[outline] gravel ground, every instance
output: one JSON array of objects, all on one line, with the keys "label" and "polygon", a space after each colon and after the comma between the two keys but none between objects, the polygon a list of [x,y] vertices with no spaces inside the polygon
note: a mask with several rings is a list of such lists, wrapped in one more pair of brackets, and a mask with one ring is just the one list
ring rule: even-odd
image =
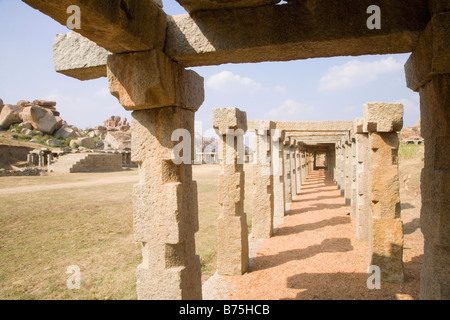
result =
[{"label": "gravel ground", "polygon": [[[300,194],[292,204],[290,214],[280,226],[274,237],[265,240],[258,249],[247,274],[239,277],[221,277],[227,284],[229,299],[246,300],[278,300],[282,299],[321,300],[384,300],[399,299],[403,300],[418,299],[420,272],[423,250],[420,229],[414,228],[405,233],[404,265],[405,271],[405,282],[400,284],[382,283],[381,289],[367,289],[368,243],[357,241],[355,221],[350,218],[350,207],[345,205],[344,199],[328,174],[323,170],[313,172],[305,183]],[[418,215],[417,210],[403,218],[407,228],[416,223]]]}]

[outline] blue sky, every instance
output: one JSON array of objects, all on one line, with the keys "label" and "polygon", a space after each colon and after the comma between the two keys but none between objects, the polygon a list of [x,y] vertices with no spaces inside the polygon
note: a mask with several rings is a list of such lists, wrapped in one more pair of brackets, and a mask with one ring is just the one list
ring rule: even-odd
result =
[{"label": "blue sky", "polygon": [[[205,102],[197,113],[196,118],[204,133],[212,135],[212,108],[225,107],[236,107],[247,112],[248,119],[299,121],[342,120],[352,120],[362,116],[363,104],[370,102],[395,102],[403,103],[405,107],[405,126],[411,126],[420,118],[419,95],[407,88],[403,67],[410,54],[399,55],[385,55],[315,59],[286,62],[272,62],[252,64],[230,64],[193,68],[198,73],[205,78]],[[18,0],[0,0],[0,98],[7,104],[14,104],[19,100],[47,99],[57,101],[57,108],[61,113],[62,118],[70,124],[83,128],[99,125],[111,115],[117,115],[131,119],[131,113],[124,110],[113,96],[109,93],[107,79],[103,78],[84,82],[61,75],[54,71],[52,59],[52,43],[56,34],[69,32],[67,28]],[[164,10],[171,15],[186,13],[174,0],[164,0]]]}]

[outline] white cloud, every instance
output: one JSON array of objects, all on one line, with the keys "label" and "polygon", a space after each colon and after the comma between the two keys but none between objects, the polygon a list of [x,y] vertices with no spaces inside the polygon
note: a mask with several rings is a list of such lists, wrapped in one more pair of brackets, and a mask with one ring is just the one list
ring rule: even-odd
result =
[{"label": "white cloud", "polygon": [[104,87],[106,88],[103,88],[95,92],[95,95],[99,97],[109,97],[111,95],[110,91],[108,87]]},{"label": "white cloud", "polygon": [[393,57],[388,57],[377,61],[369,62],[362,62],[358,60],[353,60],[343,65],[331,67],[326,75],[320,79],[319,91],[339,90],[371,82],[378,79],[380,74],[394,73],[399,71],[403,71],[404,63],[403,61],[398,61]]},{"label": "white cloud", "polygon": [[276,93],[283,93],[287,91],[287,88],[283,86],[279,85],[278,85],[274,87],[273,91]]},{"label": "white cloud", "polygon": [[288,99],[283,102],[283,104],[276,108],[270,110],[267,114],[267,116],[274,120],[282,118],[283,118],[287,120],[289,119],[287,117],[304,114],[305,113],[310,114],[314,111],[314,107],[304,105],[295,101],[291,99]]},{"label": "white cloud", "polygon": [[224,92],[229,92],[244,91],[254,93],[262,88],[261,84],[250,78],[246,77],[242,77],[229,71],[223,71],[213,75],[208,79],[206,83],[209,88],[219,91]]}]

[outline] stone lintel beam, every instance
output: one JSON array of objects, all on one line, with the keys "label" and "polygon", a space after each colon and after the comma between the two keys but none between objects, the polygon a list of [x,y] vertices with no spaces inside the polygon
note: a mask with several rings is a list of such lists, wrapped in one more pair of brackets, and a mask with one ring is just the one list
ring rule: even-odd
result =
[{"label": "stone lintel beam", "polygon": [[270,5],[247,8],[216,10],[204,10],[184,15],[168,17],[168,29],[165,50],[173,59],[188,67],[194,66],[215,65],[227,63],[243,63],[269,61],[284,61],[322,57],[376,54],[404,53],[413,51],[421,32],[425,29],[429,18],[427,0],[414,0],[401,4],[395,0],[384,0],[376,1],[382,12],[383,27],[378,30],[368,30],[366,23],[369,16],[366,12],[368,7],[374,3],[370,0],[361,0],[356,4],[354,0],[331,1],[327,0],[317,0],[315,1],[297,1],[284,5]]},{"label": "stone lintel beam", "polygon": [[107,59],[110,52],[95,43],[75,32],[71,32],[66,34],[57,34],[53,44],[53,58],[55,71],[80,80],[90,80],[107,76]]},{"label": "stone lintel beam", "polygon": [[119,53],[150,50],[155,49],[162,50],[165,42],[167,22],[167,17],[161,7],[152,0],[135,0],[131,1],[115,0],[21,0],[34,8],[49,16],[61,24],[66,25],[67,21],[70,16],[67,12],[68,7],[72,5],[76,5],[80,8],[81,14],[81,29],[75,30],[80,34],[94,42],[100,46],[114,53]]},{"label": "stone lintel beam", "polygon": [[419,91],[419,88],[432,79],[432,77],[438,74],[443,74],[450,73],[450,60],[447,53],[450,52],[450,11],[444,13],[436,14],[431,20],[429,24],[420,38],[417,46],[405,65],[406,78],[408,87],[414,91]]},{"label": "stone lintel beam", "polygon": [[390,132],[397,132],[402,130],[403,126],[403,122],[404,108],[402,104],[382,103],[369,103],[364,105],[364,115],[363,132],[383,132],[385,133]]},{"label": "stone lintel beam", "polygon": [[300,139],[304,137],[314,137],[319,136],[323,137],[328,136],[334,137],[335,136],[342,136],[345,134],[341,131],[332,131],[328,132],[286,132],[286,134],[290,136],[295,138]]},{"label": "stone lintel beam", "polygon": [[[290,135],[294,132],[331,132],[342,131],[347,132],[353,129],[353,121],[314,121],[298,122],[294,122],[274,121],[276,129],[284,130],[289,132]],[[251,121],[248,126],[251,127]]]},{"label": "stone lintel beam", "polygon": [[185,8],[185,10],[191,13],[197,11],[206,10],[229,9],[247,7],[252,7],[271,4],[275,4],[279,2],[279,0],[235,0],[231,1],[227,0],[177,0],[178,3]]},{"label": "stone lintel beam", "polygon": [[110,91],[119,101],[126,110],[139,110],[173,106],[197,111],[204,99],[204,79],[192,70],[186,70],[181,66],[170,59],[163,52],[156,50],[151,51],[109,55],[107,68]]}]

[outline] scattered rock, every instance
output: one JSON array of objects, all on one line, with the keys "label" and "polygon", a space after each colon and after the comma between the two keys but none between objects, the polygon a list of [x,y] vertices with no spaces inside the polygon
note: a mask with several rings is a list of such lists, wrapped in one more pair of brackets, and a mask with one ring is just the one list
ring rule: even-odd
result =
[{"label": "scattered rock", "polygon": [[46,141],[46,143],[48,146],[57,147],[61,147],[63,145],[61,141],[57,139],[50,139]]},{"label": "scattered rock", "polygon": [[131,134],[129,133],[118,131],[111,131],[106,134],[104,141],[106,146],[110,146],[114,149],[121,150],[130,150],[131,148]]},{"label": "scattered rock", "polygon": [[54,136],[58,137],[59,136],[63,138],[63,139],[72,138],[76,138],[77,136],[75,130],[68,126],[64,125],[60,128],[60,129],[55,132]]},{"label": "scattered rock", "polygon": [[31,130],[27,128],[23,128],[21,131],[21,135],[22,134],[30,136],[32,135],[32,130]]},{"label": "scattered rock", "polygon": [[70,143],[70,147],[72,148],[81,147],[92,149],[96,148],[95,147],[95,144],[94,139],[89,137],[84,137],[86,138],[81,138],[74,140],[73,139]]}]

